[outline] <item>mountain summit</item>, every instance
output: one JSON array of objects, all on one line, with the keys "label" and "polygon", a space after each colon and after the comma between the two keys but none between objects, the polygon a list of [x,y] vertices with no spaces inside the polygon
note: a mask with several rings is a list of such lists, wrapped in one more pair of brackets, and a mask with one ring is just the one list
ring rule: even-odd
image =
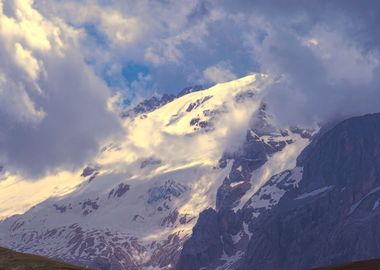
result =
[{"label": "mountain summit", "polygon": [[[59,172],[35,183],[3,171],[3,179],[0,183],[0,202],[3,208],[0,214],[4,219],[0,224],[0,244],[17,250],[44,255],[100,269],[141,269],[145,267],[172,268],[178,259],[183,244],[190,236],[199,214],[207,208],[240,210],[254,193],[267,181],[270,176],[295,167],[297,156],[310,141],[299,130],[278,128],[263,98],[267,85],[272,83],[269,76],[261,74],[255,74],[237,80],[216,85],[208,89],[188,93],[150,111],[144,111],[130,117],[124,117],[125,136],[108,143],[91,163],[80,171]],[[30,189],[36,189],[37,193],[28,197]]]}]

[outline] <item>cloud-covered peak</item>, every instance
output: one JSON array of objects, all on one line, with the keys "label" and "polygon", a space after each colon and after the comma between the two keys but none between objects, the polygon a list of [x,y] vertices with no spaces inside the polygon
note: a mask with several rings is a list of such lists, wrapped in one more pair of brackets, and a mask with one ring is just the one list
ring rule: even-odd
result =
[{"label": "cloud-covered peak", "polygon": [[87,0],[80,1],[34,0],[0,0],[0,15],[0,124],[4,127],[0,134],[0,147],[4,148],[1,159],[9,167],[34,175],[63,166],[77,166],[96,153],[98,144],[119,128],[118,119],[108,108],[109,97],[119,91],[130,101],[157,93],[175,93],[187,86],[198,84],[207,85],[228,81],[255,72],[267,73],[278,82],[270,86],[266,100],[278,121],[287,124],[313,125],[329,121],[334,118],[379,111],[379,30],[380,21],[376,11],[380,7],[376,1],[281,1],[222,1],[206,0],[177,1]]}]

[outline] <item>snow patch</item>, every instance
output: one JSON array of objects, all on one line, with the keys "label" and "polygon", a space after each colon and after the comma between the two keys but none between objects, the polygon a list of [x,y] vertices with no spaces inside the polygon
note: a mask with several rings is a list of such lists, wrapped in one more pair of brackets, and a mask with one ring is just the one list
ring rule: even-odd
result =
[{"label": "snow patch", "polygon": [[[309,140],[302,137],[296,134],[291,133],[290,138],[292,138],[294,142],[292,144],[288,145],[282,150],[276,153],[269,157],[267,162],[262,166],[256,170],[252,173],[251,183],[252,187],[241,199],[239,204],[233,209],[236,211],[242,208],[253,195],[269,180],[271,176],[278,174],[281,172],[295,168],[296,164],[296,159],[304,148],[309,144]],[[300,172],[295,171],[296,174]]]},{"label": "snow patch", "polygon": [[307,193],[302,194],[296,197],[295,200],[299,200],[307,198],[314,196],[316,196],[327,191],[332,189],[333,188],[335,187],[333,186],[325,186],[327,187],[323,187],[312,191]]},{"label": "snow patch", "polygon": [[376,192],[380,191],[380,186],[378,187],[377,187],[373,189],[361,199],[359,201],[352,205],[348,214],[349,215],[351,215],[357,208],[361,203],[362,202],[369,196],[375,193]]},{"label": "snow patch", "polygon": [[234,182],[230,183],[230,186],[233,188],[234,187],[242,184],[246,182],[244,181],[240,181],[238,182]]}]

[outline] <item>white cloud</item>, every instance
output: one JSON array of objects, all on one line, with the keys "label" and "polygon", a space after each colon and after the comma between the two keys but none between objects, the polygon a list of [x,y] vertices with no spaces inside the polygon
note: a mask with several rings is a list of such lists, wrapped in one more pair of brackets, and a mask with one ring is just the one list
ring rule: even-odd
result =
[{"label": "white cloud", "polygon": [[206,68],[203,72],[204,79],[209,82],[218,83],[226,82],[229,81],[233,80],[237,78],[237,75],[234,74],[231,69],[232,69],[230,65],[224,62],[222,62],[218,64],[217,65]]},{"label": "white cloud", "polygon": [[[80,163],[93,154],[99,141],[105,138],[117,128],[117,119],[107,108],[110,92],[102,78],[114,89],[130,91],[124,96],[134,97],[154,91],[169,92],[179,91],[183,87],[199,83],[222,82],[246,75],[252,71],[265,72],[286,78],[270,91],[272,95],[268,97],[280,118],[306,122],[313,122],[330,118],[339,111],[346,115],[378,110],[378,81],[379,31],[372,26],[378,24],[378,18],[367,10],[377,10],[375,1],[360,9],[357,1],[348,1],[344,6],[336,3],[329,4],[340,9],[330,7],[324,2],[317,4],[307,1],[300,1],[279,5],[272,1],[208,1],[194,0],[185,1],[83,0],[79,1],[35,0],[0,0],[0,102],[0,124],[9,128],[0,131],[0,146],[6,145],[7,163],[22,168],[37,168],[41,171],[62,165],[72,165],[68,160],[76,147],[60,143],[76,139],[84,147],[74,164]],[[33,143],[37,148],[29,150],[36,153],[38,148],[51,148],[51,153],[41,153],[41,158],[62,151],[60,158],[40,162],[49,165],[46,169],[30,163],[31,155],[21,162],[22,152],[33,144],[18,146],[15,142]],[[67,131],[56,123],[65,122],[70,140],[60,136]],[[37,137],[42,137],[46,142],[43,147]],[[125,68],[131,67],[132,75],[128,76]],[[42,135],[53,131],[54,135],[46,138]],[[357,104],[349,101],[353,94]],[[25,134],[31,134],[29,140],[24,139]],[[58,150],[55,145],[64,145]]]},{"label": "white cloud", "polygon": [[47,5],[44,9],[52,11],[57,15],[59,14],[65,21],[70,23],[75,27],[80,28],[84,28],[89,25],[91,25],[99,29],[100,33],[104,35],[112,47],[118,47],[122,45],[125,46],[129,44],[138,42],[143,32],[143,24],[140,19],[134,16],[126,14],[122,14],[119,10],[111,7],[98,5],[95,1],[76,2],[66,1],[59,3],[49,1],[49,3],[40,0],[40,6]]},{"label": "white cloud", "polygon": [[[377,111],[380,109],[379,104],[375,101],[380,99],[380,85],[376,77],[379,65],[378,61],[373,54],[362,50],[353,43],[344,33],[327,29],[320,24],[310,30],[306,37],[301,37],[295,30],[280,26],[267,28],[268,34],[261,43],[257,43],[254,49],[262,70],[275,77],[280,78],[277,83],[271,86],[267,100],[275,115],[280,122],[286,125],[297,125],[312,126],[316,124],[321,124],[343,118]],[[309,39],[318,40],[312,44],[304,41]]]},{"label": "white cloud", "polygon": [[[37,6],[46,16],[57,16],[68,22],[82,33],[82,50],[87,60],[94,66],[98,73],[107,73],[104,69],[112,68],[113,64],[138,63],[150,68],[153,84],[152,89],[170,91],[193,84],[192,74],[205,68],[209,65],[204,56],[197,55],[195,51],[200,50],[204,54],[210,54],[210,48],[207,38],[210,34],[210,26],[224,20],[229,16],[234,17],[219,9],[208,10],[206,2],[195,0],[181,2],[172,0],[166,1],[121,1],[117,0],[107,1],[56,1],[36,0]],[[177,86],[168,80],[173,77],[174,69],[177,74]],[[202,62],[199,69],[197,62]],[[212,31],[218,32],[217,28]],[[167,69],[171,70],[170,75]]]},{"label": "white cloud", "polygon": [[15,43],[15,48],[14,46],[15,52],[15,56],[14,54],[16,64],[27,73],[27,74],[32,80],[36,80],[38,78],[40,71],[40,64],[33,56],[31,51],[23,48],[23,46],[19,43]]},{"label": "white cloud", "polygon": [[34,1],[28,0],[4,1],[0,0],[0,41],[2,45],[0,49],[0,124],[2,128],[0,132],[1,163],[8,169],[32,177],[36,177],[61,168],[76,168],[93,157],[97,153],[99,143],[117,131],[119,126],[117,116],[107,109],[107,105],[110,93],[104,82],[97,77],[85,62],[77,45],[78,32],[58,18],[54,17],[48,19],[34,8]]},{"label": "white cloud", "polygon": [[311,35],[318,36],[318,42],[311,47],[312,52],[319,57],[324,67],[329,70],[328,75],[329,79],[333,80],[336,82],[343,81],[348,82],[353,85],[359,85],[368,82],[372,79],[374,69],[379,63],[376,56],[370,53],[364,53],[361,49],[356,46],[342,34],[338,32],[326,29],[320,26],[319,26],[312,30]]}]

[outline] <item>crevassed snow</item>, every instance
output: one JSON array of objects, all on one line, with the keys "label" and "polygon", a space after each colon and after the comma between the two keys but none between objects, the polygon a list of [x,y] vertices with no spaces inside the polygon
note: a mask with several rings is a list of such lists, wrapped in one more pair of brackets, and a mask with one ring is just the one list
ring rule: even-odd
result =
[{"label": "crevassed snow", "polygon": [[[226,150],[236,149],[244,139],[252,117],[259,109],[262,101],[265,85],[272,82],[268,76],[260,74],[254,74],[235,81],[219,84],[205,90],[191,93],[174,100],[152,112],[133,118],[124,119],[125,136],[105,144],[100,154],[90,161],[97,172],[87,177],[80,177],[81,171],[70,172],[64,171],[46,177],[38,181],[29,181],[8,173],[6,180],[0,180],[0,219],[16,214],[23,215],[11,217],[0,223],[0,240],[2,245],[51,256],[83,256],[82,251],[68,243],[77,230],[82,230],[81,234],[94,240],[96,246],[101,246],[103,242],[112,243],[111,248],[125,247],[128,241],[135,241],[135,245],[130,252],[133,260],[143,264],[162,248],[159,243],[175,233],[180,238],[189,235],[200,212],[209,207],[215,207],[216,192],[232,168],[232,160],[223,169],[218,167],[218,161]],[[242,207],[247,201],[273,175],[288,169],[294,169],[296,157],[309,141],[291,132],[290,138],[293,142],[281,151],[270,156],[266,164],[254,172],[251,181],[252,187],[242,199],[238,208]],[[293,178],[301,179],[302,169],[296,168],[291,171]],[[119,196],[114,195],[120,185],[128,190]],[[240,258],[238,252],[235,257],[227,259],[231,264]],[[248,226],[244,224],[245,233],[251,237]],[[53,236],[48,235],[53,231],[58,231]]]},{"label": "crevassed snow", "polygon": [[[150,113],[124,120],[125,136],[105,145],[100,154],[91,161],[97,172],[87,177],[80,177],[81,171],[70,172],[64,171],[37,181],[28,181],[12,175],[0,182],[0,217],[8,217],[14,214],[23,214],[8,219],[0,224],[0,240],[3,245],[52,256],[65,254],[69,256],[80,256],[80,250],[71,251],[68,242],[77,228],[100,245],[99,241],[111,241],[116,245],[121,245],[129,239],[138,239],[138,244],[144,247],[137,254],[131,253],[137,261],[145,261],[160,248],[158,243],[175,233],[181,236],[189,235],[200,212],[209,207],[215,207],[216,191],[231,170],[231,161],[224,169],[218,168],[218,162],[225,150],[239,146],[244,139],[252,116],[259,109],[262,99],[262,91],[270,80],[266,75],[254,74],[235,81],[216,85],[208,89],[183,96]],[[59,231],[59,235],[50,236],[35,245],[33,238],[55,230]],[[114,196],[116,190],[121,184],[127,191],[120,196]],[[149,199],[154,189],[161,194],[153,199]],[[181,189],[173,191],[168,182]],[[25,240],[24,235],[28,236],[32,240]],[[156,248],[152,248],[152,243],[156,243]]]},{"label": "crevassed snow", "polygon": [[[260,92],[263,86],[268,80],[266,75],[254,74],[235,81],[216,85],[207,90],[191,93],[173,101],[143,117],[138,117],[131,119],[125,119],[126,136],[106,145],[102,153],[94,159],[92,163],[100,165],[103,182],[99,181],[85,188],[86,192],[90,190],[95,193],[99,190],[109,187],[113,183],[131,179],[140,180],[151,179],[155,176],[197,166],[215,166],[232,136],[239,137],[237,130],[244,130],[248,123],[250,115],[257,109],[261,100]],[[80,171],[71,172],[63,171],[56,174],[47,176],[39,180],[30,181],[19,176],[8,173],[0,181],[0,219],[15,214],[21,214],[34,205],[45,200],[50,197],[62,196],[74,190],[84,179],[80,177]],[[190,125],[190,121],[198,116],[199,120],[212,122],[214,129],[207,132],[201,128],[196,130]],[[252,91],[257,97],[242,103],[236,102],[235,96],[246,91]],[[161,163],[141,169],[141,162],[151,157],[160,159]],[[187,110],[191,104],[199,100],[205,100],[205,97],[211,97],[189,112]],[[175,116],[179,117],[176,122],[171,123],[171,119]]]}]

